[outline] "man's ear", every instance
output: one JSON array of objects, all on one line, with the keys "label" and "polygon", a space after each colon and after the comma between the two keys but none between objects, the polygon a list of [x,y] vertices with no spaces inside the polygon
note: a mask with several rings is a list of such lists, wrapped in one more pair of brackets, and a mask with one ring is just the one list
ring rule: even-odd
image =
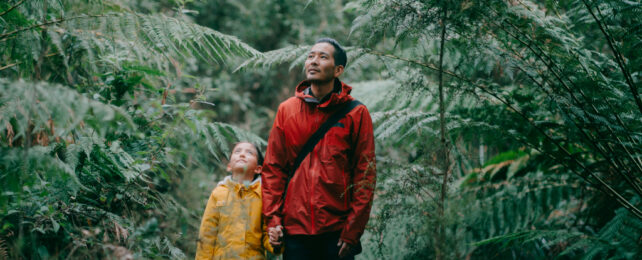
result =
[{"label": "man's ear", "polygon": [[228,162],[227,166],[226,167],[227,172],[231,172],[232,170],[230,163]]},{"label": "man's ear", "polygon": [[254,173],[257,173],[258,174],[262,172],[262,166],[257,166],[254,171]]},{"label": "man's ear", "polygon": [[344,66],[342,65],[337,65],[339,66],[335,66],[334,71],[334,77],[337,78],[344,72]]}]

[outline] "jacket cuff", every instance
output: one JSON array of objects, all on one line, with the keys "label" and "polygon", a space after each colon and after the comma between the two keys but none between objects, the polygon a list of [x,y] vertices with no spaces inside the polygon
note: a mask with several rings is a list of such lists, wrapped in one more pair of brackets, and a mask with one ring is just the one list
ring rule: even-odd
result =
[{"label": "jacket cuff", "polygon": [[282,222],[281,217],[275,216],[274,216],[270,218],[267,224],[267,228],[270,228],[275,227],[279,225],[282,225]]},{"label": "jacket cuff", "polygon": [[342,233],[340,237],[343,241],[351,245],[355,245],[359,243],[360,234],[353,234],[346,232],[345,228],[343,232],[342,230]]},{"label": "jacket cuff", "polygon": [[272,253],[274,255],[279,255],[283,254],[284,250],[284,245],[281,245],[277,247],[274,247],[270,245],[272,248],[271,254]]}]

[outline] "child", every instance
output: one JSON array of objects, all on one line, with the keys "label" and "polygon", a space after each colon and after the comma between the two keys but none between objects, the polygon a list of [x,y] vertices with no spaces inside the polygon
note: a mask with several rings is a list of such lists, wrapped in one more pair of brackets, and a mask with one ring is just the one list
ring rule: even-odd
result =
[{"label": "child", "polygon": [[263,158],[257,147],[247,142],[240,142],[235,145],[230,156],[227,171],[232,173],[217,185],[210,195],[201,223],[197,248],[196,259],[265,259],[265,249],[275,254],[274,248],[270,245],[262,216],[261,181],[260,175]]}]

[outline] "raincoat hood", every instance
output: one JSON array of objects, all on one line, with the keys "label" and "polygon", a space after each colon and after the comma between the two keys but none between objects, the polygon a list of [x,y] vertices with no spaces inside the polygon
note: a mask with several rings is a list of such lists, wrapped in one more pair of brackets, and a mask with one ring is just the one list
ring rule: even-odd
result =
[{"label": "raincoat hood", "polygon": [[[319,108],[324,108],[333,107],[353,100],[353,97],[349,95],[352,89],[352,87],[342,82],[337,78],[335,81],[335,85],[333,91],[329,94],[327,94],[331,96],[328,99],[318,105]],[[316,100],[316,98],[310,95],[305,94],[305,90],[311,86],[311,83],[306,80],[299,83],[296,88],[295,95],[298,98],[310,103],[310,100]]]},{"label": "raincoat hood", "polygon": [[242,190],[252,191],[261,199],[261,178],[259,177],[250,182],[244,183],[240,183],[233,180],[231,176],[227,176],[219,182],[218,182],[217,186],[221,186],[230,190],[237,194]]}]

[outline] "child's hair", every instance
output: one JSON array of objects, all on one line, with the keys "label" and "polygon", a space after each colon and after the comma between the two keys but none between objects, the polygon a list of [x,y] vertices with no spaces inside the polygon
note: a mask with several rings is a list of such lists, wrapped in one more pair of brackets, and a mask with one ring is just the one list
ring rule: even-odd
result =
[{"label": "child's hair", "polygon": [[[252,145],[255,149],[257,152],[257,165],[260,166],[263,164],[264,159],[262,154],[261,151],[258,146],[251,142],[247,141],[241,141],[234,143],[232,146],[232,151],[238,144],[243,143],[248,143]],[[231,158],[231,153],[230,156]],[[228,160],[230,159],[229,157]]]}]

